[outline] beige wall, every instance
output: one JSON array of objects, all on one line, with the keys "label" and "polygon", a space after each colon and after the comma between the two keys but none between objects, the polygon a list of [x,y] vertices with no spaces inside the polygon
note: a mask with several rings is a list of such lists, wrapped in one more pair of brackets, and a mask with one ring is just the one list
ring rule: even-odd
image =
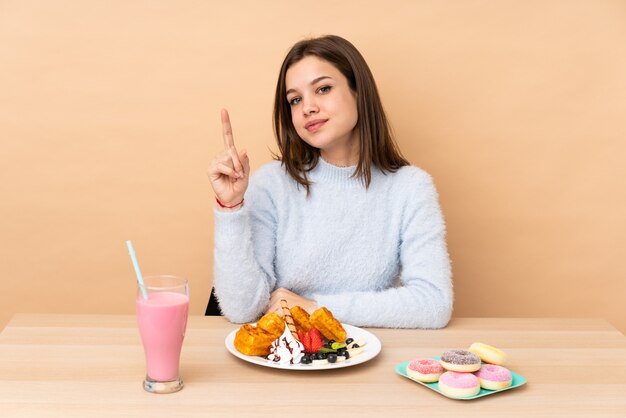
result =
[{"label": "beige wall", "polygon": [[453,261],[457,316],[603,316],[626,333],[624,241],[626,234],[626,1],[334,1],[304,2],[78,1],[0,0],[0,250],[1,258],[0,327],[16,312],[133,312],[134,278],[124,241],[132,238],[145,274],[176,273],[191,279],[193,314],[203,313],[211,284],[212,248],[212,194],[204,172],[209,160],[221,147],[219,108],[229,107],[238,145],[249,149],[254,168],[269,160],[273,141],[271,126],[272,95],[279,64],[290,45],[305,36],[332,33],[348,37],[370,62],[401,147],[409,159],[435,176],[448,226],[449,247]]}]

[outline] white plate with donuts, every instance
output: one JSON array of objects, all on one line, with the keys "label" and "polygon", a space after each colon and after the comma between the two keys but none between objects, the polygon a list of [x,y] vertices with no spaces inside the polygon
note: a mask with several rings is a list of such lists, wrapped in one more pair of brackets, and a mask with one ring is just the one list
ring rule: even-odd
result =
[{"label": "white plate with donuts", "polygon": [[[526,379],[522,376],[510,370],[512,381],[511,385],[503,389],[491,390],[480,388],[480,392],[475,395],[461,398],[451,397],[442,392],[439,387],[439,382],[427,383],[416,380],[410,377],[407,373],[407,368],[410,361],[406,361],[396,365],[395,370],[398,374],[409,379],[438,393],[449,398],[459,400],[470,400],[512,389],[522,386],[526,383]],[[433,360],[439,361],[441,357],[432,357]],[[487,364],[483,362],[482,364]]]}]

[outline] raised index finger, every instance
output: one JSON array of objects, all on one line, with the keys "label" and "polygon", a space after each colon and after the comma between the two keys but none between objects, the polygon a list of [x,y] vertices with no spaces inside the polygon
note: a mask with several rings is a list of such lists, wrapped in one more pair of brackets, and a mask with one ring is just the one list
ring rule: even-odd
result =
[{"label": "raised index finger", "polygon": [[223,137],[225,148],[228,149],[234,145],[234,141],[232,131],[232,127],[230,121],[228,111],[225,109],[221,109],[221,119],[223,131]]}]

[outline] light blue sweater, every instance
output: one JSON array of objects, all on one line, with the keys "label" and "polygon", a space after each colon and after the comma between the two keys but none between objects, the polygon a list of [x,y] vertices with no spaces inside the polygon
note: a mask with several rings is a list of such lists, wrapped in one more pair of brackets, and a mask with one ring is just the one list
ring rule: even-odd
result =
[{"label": "light blue sweater", "polygon": [[278,287],[284,287],[329,309],[340,322],[358,326],[405,328],[440,328],[447,324],[451,315],[453,299],[450,263],[445,238],[445,227],[438,201],[438,196],[429,174],[413,166],[406,166],[394,173],[384,173],[373,167],[370,187],[366,190],[361,180],[351,177],[355,167],[336,167],[320,159],[319,165],[307,175],[313,183],[310,196],[286,172],[279,162],[272,162],[262,167],[251,177],[243,208],[234,212],[215,211],[214,287],[223,313],[228,320],[239,323],[256,321],[269,303],[270,293]]}]

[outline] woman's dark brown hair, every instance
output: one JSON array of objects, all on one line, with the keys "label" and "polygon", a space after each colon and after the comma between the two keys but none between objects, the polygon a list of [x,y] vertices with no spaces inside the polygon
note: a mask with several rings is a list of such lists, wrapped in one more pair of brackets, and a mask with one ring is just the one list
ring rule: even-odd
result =
[{"label": "woman's dark brown hair", "polygon": [[274,129],[280,153],[274,157],[281,161],[290,175],[310,193],[311,182],[307,179],[307,173],[317,166],[320,156],[320,150],[309,145],[299,137],[293,125],[290,106],[286,94],[286,73],[291,66],[308,56],[315,56],[332,64],[345,76],[352,91],[356,93],[358,119],[356,128],[359,134],[359,160],[353,175],[363,180],[366,187],[370,186],[372,163],[383,172],[395,172],[401,167],[409,164],[399,151],[392,136],[391,132],[372,73],[359,51],[348,41],[338,36],[329,35],[297,42],[289,51],[282,64],[276,88],[274,111]]}]

